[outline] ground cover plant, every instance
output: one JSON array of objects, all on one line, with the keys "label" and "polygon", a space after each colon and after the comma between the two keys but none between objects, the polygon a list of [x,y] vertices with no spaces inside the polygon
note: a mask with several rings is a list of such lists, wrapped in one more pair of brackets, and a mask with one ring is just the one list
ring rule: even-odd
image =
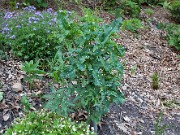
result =
[{"label": "ground cover plant", "polygon": [[172,16],[174,20],[178,23],[180,23],[180,1],[176,0],[173,1],[169,3],[171,4],[168,6],[168,10],[169,9]]},{"label": "ground cover plant", "polygon": [[[163,7],[169,7],[170,3],[166,0],[165,2],[152,0],[131,0],[125,1],[125,5],[122,4],[122,0],[107,1],[103,0],[104,3],[97,3],[102,0],[95,1],[91,0],[69,0],[63,1],[57,0],[57,5],[53,5],[54,2],[48,1],[48,5],[51,5],[54,10],[58,4],[67,11],[60,10],[56,12],[51,9],[40,11],[43,7],[37,7],[37,9],[27,3],[21,4],[14,1],[13,6],[18,6],[18,8],[6,8],[0,15],[0,52],[0,134],[6,131],[10,134],[17,132],[31,132],[29,134],[52,134],[59,134],[73,132],[77,129],[77,133],[81,132],[85,128],[89,130],[89,124],[93,131],[97,132],[97,125],[99,135],[109,134],[110,135],[118,134],[122,135],[131,134],[178,134],[180,129],[178,124],[179,100],[179,60],[177,53],[173,48],[178,49],[179,42],[178,25],[172,24],[174,20],[166,14],[170,10],[166,10],[156,5],[160,2]],[[18,120],[11,126],[13,119],[22,116],[22,112],[26,115]],[[156,116],[160,111],[164,112],[164,116],[156,120]],[[158,22],[164,23],[161,30],[156,28]],[[45,107],[51,112],[47,113],[44,109],[42,112],[36,111]],[[84,10],[84,6],[89,7],[94,10]],[[124,101],[124,96],[128,100],[123,104],[118,104]],[[167,41],[171,42],[172,49],[168,46]],[[115,10],[114,14],[110,14],[109,10]],[[124,54],[124,47],[126,51],[125,57],[121,58]],[[104,19],[101,19],[93,14],[97,14]],[[86,121],[81,128],[81,121]],[[62,122],[64,126],[62,130],[60,129]],[[77,10],[77,15],[71,10]],[[123,22],[119,17],[123,16]],[[21,51],[24,55],[18,55]],[[162,126],[167,123],[168,127]],[[13,12],[6,12],[10,9]],[[29,45],[34,49],[29,49]],[[25,25],[22,20],[27,22]],[[37,123],[31,124],[36,120]],[[132,16],[138,18],[129,18]],[[139,12],[132,12],[136,10]],[[20,31],[21,35],[17,33]],[[66,121],[64,125],[63,120]]]},{"label": "ground cover plant", "polygon": [[89,126],[88,126],[84,123],[76,124],[78,123],[73,122],[69,119],[59,116],[54,113],[45,111],[46,110],[41,110],[39,111],[31,112],[27,114],[22,118],[16,119],[11,128],[8,129],[4,135],[10,135],[14,134],[25,135],[35,134],[33,135],[58,135],[56,134],[63,135],[96,135],[90,131]]}]

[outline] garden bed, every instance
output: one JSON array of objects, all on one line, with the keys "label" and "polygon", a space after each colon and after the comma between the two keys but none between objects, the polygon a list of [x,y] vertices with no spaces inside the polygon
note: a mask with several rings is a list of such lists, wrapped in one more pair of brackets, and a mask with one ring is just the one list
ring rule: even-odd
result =
[{"label": "garden bed", "polygon": [[[165,17],[169,15],[165,10],[160,7],[153,8],[154,14],[150,16],[145,14],[143,9],[141,12],[142,21],[144,28],[137,31],[139,33],[133,33],[126,30],[118,32],[119,38],[115,41],[119,44],[123,45],[126,49],[124,59],[120,59],[124,65],[124,73],[122,82],[122,86],[120,89],[124,94],[126,98],[126,102],[122,105],[112,104],[108,113],[104,116],[103,116],[99,125],[99,135],[130,135],[151,135],[155,134],[155,126],[160,112],[163,112],[163,118],[159,124],[162,125],[167,124],[167,127],[165,131],[165,135],[178,135],[180,131],[180,115],[179,111],[180,97],[180,60],[178,57],[178,52],[174,51],[169,46],[165,38],[166,32],[157,28],[157,24],[160,22],[165,23],[172,21],[168,18]],[[0,60],[0,91],[3,92],[3,99],[0,104],[0,133],[3,133],[12,123],[15,118],[23,115],[23,109],[25,105],[22,100],[23,95],[26,95],[31,105],[30,111],[36,110],[42,108],[44,100],[42,100],[41,95],[48,93],[50,88],[49,84],[52,80],[45,76],[44,75],[42,81],[37,80],[34,84],[35,86],[31,91],[23,79],[25,74],[21,69],[22,63],[23,62],[12,58],[11,54],[7,52],[7,56],[6,60]],[[152,87],[152,74],[158,71],[159,84],[159,88],[155,90]],[[104,20],[105,24],[111,21],[115,17],[104,11],[99,14]]]}]

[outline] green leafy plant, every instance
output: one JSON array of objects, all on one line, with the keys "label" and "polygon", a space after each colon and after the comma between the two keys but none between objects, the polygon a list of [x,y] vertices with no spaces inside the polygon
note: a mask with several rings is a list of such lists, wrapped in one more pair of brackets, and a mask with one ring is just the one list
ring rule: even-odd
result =
[{"label": "green leafy plant", "polygon": [[168,39],[168,44],[172,47],[179,51],[180,49],[180,25],[172,23],[162,24],[161,22],[158,26],[159,29],[162,29],[166,31],[167,32],[166,37],[167,41]]},{"label": "green leafy plant", "polygon": [[49,58],[50,59],[54,56],[56,51],[55,46],[56,48],[58,40],[54,35],[53,39],[51,34],[57,31],[56,22],[56,16],[48,10],[46,11],[40,12],[36,12],[34,8],[32,7],[27,7],[27,10],[31,10],[29,11],[18,12],[20,13],[14,17],[8,18],[8,25],[6,29],[10,29],[4,33],[6,36],[6,43],[8,43],[12,48],[13,53],[15,57],[17,57],[22,60],[30,60],[41,59],[40,63],[41,62],[46,64],[43,65],[47,65],[48,64],[44,62]]},{"label": "green leafy plant", "polygon": [[160,6],[161,4],[164,9],[169,9],[170,7],[170,2],[166,0],[164,2],[160,3]]},{"label": "green leafy plant", "polygon": [[122,4],[121,8],[124,10],[124,14],[127,15],[129,15],[133,17],[138,17],[140,12],[140,8],[138,4],[137,3],[130,0],[122,0]]},{"label": "green leafy plant", "polygon": [[39,9],[44,8],[46,8],[48,5],[46,0],[23,0],[22,3],[25,7],[26,6],[32,5]]},{"label": "green leafy plant", "polygon": [[175,100],[165,100],[167,101],[163,101],[163,105],[169,108],[173,108],[171,109],[175,108],[180,109],[180,102],[179,102]]},{"label": "green leafy plant", "polygon": [[134,77],[137,67],[137,65],[135,65],[131,67],[131,75],[133,75]]},{"label": "green leafy plant", "polygon": [[151,5],[159,5],[159,4],[164,2],[166,0],[131,0],[139,4],[140,5],[144,4]]},{"label": "green leafy plant", "polygon": [[39,62],[37,61],[35,64],[32,59],[30,62],[25,61],[22,66],[22,70],[25,71],[27,76],[25,78],[26,82],[27,80],[29,84],[29,88],[31,89],[35,80],[36,79],[40,79],[42,78],[38,75],[43,74],[44,74],[46,73],[42,70],[38,69]]},{"label": "green leafy plant", "polygon": [[158,89],[159,87],[159,81],[157,72],[155,72],[154,74],[153,72],[152,79],[152,88],[154,89]]},{"label": "green leafy plant", "polygon": [[24,107],[24,111],[26,112],[30,110],[32,108],[31,104],[30,104],[28,99],[27,96],[25,96],[25,95],[21,97],[21,103]]},{"label": "green leafy plant", "polygon": [[144,9],[145,13],[151,16],[153,13],[154,15],[154,11],[151,9],[145,9],[145,11]]},{"label": "green leafy plant", "polygon": [[46,110],[39,110],[41,111],[37,111],[26,114],[24,118],[20,118],[16,119],[15,120],[12,126],[8,129],[7,130],[4,135],[10,135],[14,134],[25,135],[68,135],[96,135],[89,130],[89,126],[85,123],[82,123],[78,124],[74,122],[73,122],[69,119],[59,116],[54,113],[45,111]]},{"label": "green leafy plant", "polygon": [[158,118],[157,117],[156,122],[154,126],[155,128],[155,135],[163,135],[168,126],[165,124],[161,126],[162,125],[160,125],[163,117],[163,113],[161,112],[160,111]]},{"label": "green leafy plant", "polygon": [[171,14],[175,21],[179,23],[180,21],[180,1],[179,0],[175,0],[171,2],[169,8],[169,10]]},{"label": "green leafy plant", "polygon": [[138,29],[142,29],[143,27],[143,26],[140,20],[139,19],[131,18],[133,19],[125,20],[123,21],[122,26],[122,30],[126,30],[125,29],[130,31],[133,32],[137,32]]},{"label": "green leafy plant", "polygon": [[116,89],[119,87],[123,72],[123,67],[119,60],[124,54],[124,50],[121,45],[118,45],[113,39],[120,27],[122,22],[121,18],[117,19],[110,24],[100,24],[100,20],[95,16],[88,10],[83,17],[81,17],[70,15],[69,17],[66,11],[60,12],[58,14],[58,24],[62,34],[59,34],[59,38],[61,41],[56,55],[52,61],[51,66],[52,64],[51,76],[61,83],[61,88],[58,89],[52,88],[52,93],[44,96],[48,101],[45,107],[56,112],[57,113],[62,115],[66,115],[70,112],[81,109],[86,111],[88,115],[88,122],[92,121],[97,124],[101,118],[103,114],[107,113],[110,103],[114,102],[117,103],[121,103],[125,100],[123,94]]},{"label": "green leafy plant", "polygon": [[[10,50],[10,46],[6,45],[5,41],[6,43],[5,39],[5,35],[1,33],[0,34],[0,61],[1,59],[4,60],[8,60],[9,58],[7,54],[8,50]],[[1,28],[1,27],[0,26],[0,28]]]}]

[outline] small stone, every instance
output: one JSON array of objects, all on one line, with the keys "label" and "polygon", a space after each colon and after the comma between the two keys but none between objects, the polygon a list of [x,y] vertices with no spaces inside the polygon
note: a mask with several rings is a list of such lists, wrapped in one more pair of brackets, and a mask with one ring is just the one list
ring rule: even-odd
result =
[{"label": "small stone", "polygon": [[8,113],[3,115],[3,119],[4,121],[8,121],[9,117],[10,119],[10,114]]},{"label": "small stone", "polygon": [[12,86],[12,90],[16,92],[20,92],[23,91],[23,87],[21,83],[16,83]]}]

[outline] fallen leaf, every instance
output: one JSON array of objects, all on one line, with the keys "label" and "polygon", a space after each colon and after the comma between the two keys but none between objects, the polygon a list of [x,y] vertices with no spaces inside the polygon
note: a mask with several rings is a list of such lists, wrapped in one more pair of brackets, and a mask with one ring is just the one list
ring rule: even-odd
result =
[{"label": "fallen leaf", "polygon": [[23,89],[23,87],[21,83],[16,83],[12,86],[12,90],[16,92],[21,92]]},{"label": "fallen leaf", "polygon": [[126,123],[118,123],[116,122],[117,127],[124,132],[124,133],[129,134],[128,127],[124,124]]},{"label": "fallen leaf", "polygon": [[123,118],[126,122],[130,122],[131,121],[129,117],[127,116],[123,117]]}]

